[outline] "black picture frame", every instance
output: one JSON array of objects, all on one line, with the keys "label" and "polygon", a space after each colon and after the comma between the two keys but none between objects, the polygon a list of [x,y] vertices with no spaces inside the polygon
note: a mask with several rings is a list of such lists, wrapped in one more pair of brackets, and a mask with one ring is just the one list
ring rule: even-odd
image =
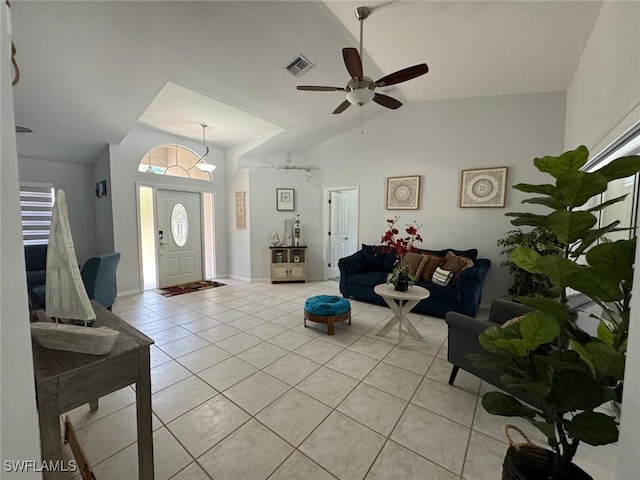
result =
[{"label": "black picture frame", "polygon": [[276,188],[276,206],[278,211],[294,211],[295,207],[295,192],[293,188]]}]

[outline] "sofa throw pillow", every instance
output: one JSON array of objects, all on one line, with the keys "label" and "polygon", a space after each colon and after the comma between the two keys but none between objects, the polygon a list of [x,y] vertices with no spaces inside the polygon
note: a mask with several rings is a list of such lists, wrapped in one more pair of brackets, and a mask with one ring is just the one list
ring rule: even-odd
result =
[{"label": "sofa throw pillow", "polygon": [[424,257],[417,253],[408,252],[402,257],[401,267],[406,267],[405,271],[415,278],[419,278],[423,268]]},{"label": "sofa throw pillow", "polygon": [[367,271],[382,271],[382,264],[385,257],[385,253],[380,249],[380,247],[362,244],[362,251],[364,255],[366,261],[367,267]]},{"label": "sofa throw pillow", "polygon": [[455,254],[450,250],[445,256],[442,265],[441,264],[442,269],[452,272],[455,277],[463,270],[474,266],[473,260],[463,256],[459,256]]},{"label": "sofa throw pillow", "polygon": [[431,282],[434,273],[437,267],[441,265],[445,258],[439,256],[431,255],[423,255],[424,259],[421,274],[421,279],[426,282]]},{"label": "sofa throw pillow", "polygon": [[432,278],[432,283],[437,284],[435,285],[445,286],[449,285],[453,278],[453,273],[444,269],[440,267],[437,267],[434,272]]}]

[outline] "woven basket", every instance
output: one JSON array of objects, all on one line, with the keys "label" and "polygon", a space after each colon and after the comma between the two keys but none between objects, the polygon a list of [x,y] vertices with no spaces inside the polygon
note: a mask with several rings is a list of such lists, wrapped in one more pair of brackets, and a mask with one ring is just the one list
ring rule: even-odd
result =
[{"label": "woven basket", "polygon": [[[524,432],[514,425],[505,425],[504,430],[506,436],[509,442],[509,445],[503,464],[502,480],[561,480],[558,478],[554,479],[553,474],[553,469],[554,461],[557,456],[555,452],[536,445],[532,443]],[[593,478],[573,463],[570,463],[562,478],[569,480],[593,480]],[[527,441],[523,443],[515,443],[508,432],[513,429],[518,432]]]}]

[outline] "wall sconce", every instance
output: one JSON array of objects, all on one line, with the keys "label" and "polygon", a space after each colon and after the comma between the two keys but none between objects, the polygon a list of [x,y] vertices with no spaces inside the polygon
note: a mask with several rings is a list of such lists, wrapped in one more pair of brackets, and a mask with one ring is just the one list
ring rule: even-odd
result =
[{"label": "wall sconce", "polygon": [[98,181],[95,185],[95,194],[97,198],[100,198],[107,195],[107,185],[106,180]]}]

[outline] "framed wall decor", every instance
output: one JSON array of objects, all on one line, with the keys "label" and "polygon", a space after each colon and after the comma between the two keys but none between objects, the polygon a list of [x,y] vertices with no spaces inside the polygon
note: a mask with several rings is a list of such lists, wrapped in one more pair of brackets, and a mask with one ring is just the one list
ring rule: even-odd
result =
[{"label": "framed wall decor", "polygon": [[290,188],[276,188],[277,202],[277,211],[294,211],[294,189]]},{"label": "framed wall decor", "polygon": [[389,210],[417,210],[419,207],[420,183],[420,176],[404,176],[400,177],[387,177],[387,200],[386,208]]},{"label": "framed wall decor", "polygon": [[460,207],[495,207],[499,208],[505,206],[505,198],[507,178],[507,167],[462,170],[461,176],[460,199]]}]

